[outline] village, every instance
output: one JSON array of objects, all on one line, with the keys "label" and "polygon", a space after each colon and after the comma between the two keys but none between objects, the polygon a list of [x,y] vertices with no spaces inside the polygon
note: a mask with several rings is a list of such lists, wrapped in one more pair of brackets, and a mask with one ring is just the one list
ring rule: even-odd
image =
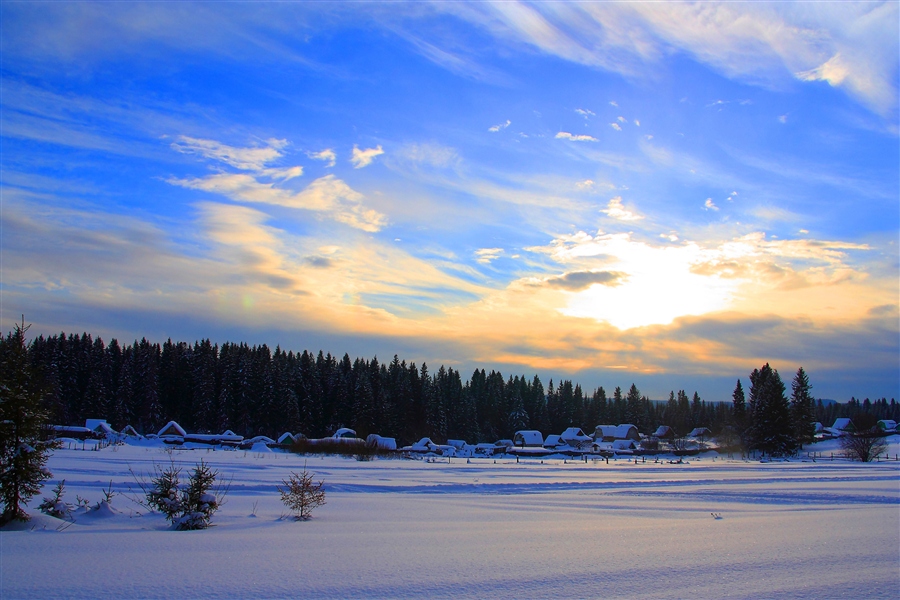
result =
[{"label": "village", "polygon": [[[510,439],[500,439],[495,442],[469,443],[465,440],[449,439],[442,445],[425,436],[411,445],[398,446],[395,438],[372,434],[360,439],[352,428],[340,427],[328,438],[311,439],[300,433],[283,432],[277,439],[262,435],[245,438],[228,429],[220,434],[189,433],[175,421],[170,421],[156,433],[142,435],[129,425],[117,432],[103,419],[87,419],[84,426],[49,425],[45,429],[46,437],[60,439],[69,444],[90,439],[109,444],[163,444],[170,447],[235,449],[263,452],[277,450],[316,454],[327,453],[351,455],[360,454],[404,457],[485,458],[510,456],[515,458],[653,456],[657,455],[692,456],[710,452],[745,455],[739,444],[724,445],[707,427],[698,427],[679,437],[670,426],[661,425],[649,435],[641,434],[633,424],[597,425],[589,436],[579,427],[569,427],[560,434],[544,435],[538,430],[520,430]],[[841,417],[828,427],[814,422],[815,442],[838,439],[856,432],[851,418]],[[882,419],[875,424],[879,434],[886,437],[898,434],[896,420]],[[804,452],[814,452],[814,445]]]}]

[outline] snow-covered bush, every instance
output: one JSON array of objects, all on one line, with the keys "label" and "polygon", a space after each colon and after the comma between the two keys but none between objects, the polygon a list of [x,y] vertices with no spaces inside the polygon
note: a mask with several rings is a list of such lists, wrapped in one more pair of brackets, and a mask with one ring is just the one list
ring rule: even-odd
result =
[{"label": "snow-covered bush", "polygon": [[50,516],[61,519],[65,519],[69,518],[74,508],[62,499],[64,494],[65,480],[62,480],[54,487],[52,498],[44,497],[43,501],[38,507],[40,511]]},{"label": "snow-covered bush", "polygon": [[182,491],[181,500],[182,515],[175,522],[176,528],[180,530],[191,530],[207,528],[210,524],[211,518],[218,508],[219,504],[217,497],[212,491],[218,472],[212,469],[201,460],[191,473],[187,488]]},{"label": "snow-covered bush", "polygon": [[189,530],[204,529],[210,526],[211,519],[222,503],[221,497],[227,492],[222,490],[217,493],[213,490],[218,473],[201,460],[190,473],[187,486],[182,490],[180,486],[180,469],[172,463],[166,468],[157,467],[150,485],[146,487],[139,479],[139,484],[145,491],[146,505],[162,513],[179,530]]},{"label": "snow-covered bush", "polygon": [[280,493],[282,502],[292,511],[296,520],[310,520],[312,510],[325,504],[324,481],[314,482],[313,475],[305,469],[300,474],[291,472],[290,478],[282,481],[284,487],[276,486]]},{"label": "snow-covered bush", "polygon": [[166,516],[167,520],[174,522],[183,512],[179,489],[179,482],[180,468],[175,467],[174,463],[170,463],[169,467],[161,468],[156,464],[156,472],[151,481],[151,485],[146,494],[146,501],[151,508],[160,512]]}]

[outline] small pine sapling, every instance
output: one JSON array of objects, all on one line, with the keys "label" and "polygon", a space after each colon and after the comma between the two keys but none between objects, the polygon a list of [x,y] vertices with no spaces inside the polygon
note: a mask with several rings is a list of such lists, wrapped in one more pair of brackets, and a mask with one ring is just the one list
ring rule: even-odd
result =
[{"label": "small pine sapling", "polygon": [[187,487],[182,493],[181,501],[182,515],[175,522],[177,530],[191,530],[204,529],[210,526],[210,522],[219,505],[216,495],[212,492],[218,473],[201,460],[191,473]]},{"label": "small pine sapling", "polygon": [[50,516],[60,519],[68,519],[74,509],[70,504],[66,503],[62,498],[65,492],[65,480],[61,480],[53,489],[53,496],[50,498],[44,497],[42,502],[38,507],[41,512]]},{"label": "small pine sapling", "polygon": [[171,464],[166,468],[161,468],[156,464],[156,473],[151,479],[151,483],[146,494],[147,503],[151,509],[158,510],[170,521],[174,521],[182,512],[182,503],[179,494],[179,481],[180,469]]},{"label": "small pine sapling", "polygon": [[313,509],[325,504],[324,481],[314,482],[313,475],[305,469],[300,474],[291,472],[290,478],[282,481],[284,487],[277,486],[282,502],[293,512],[295,520],[309,520]]}]

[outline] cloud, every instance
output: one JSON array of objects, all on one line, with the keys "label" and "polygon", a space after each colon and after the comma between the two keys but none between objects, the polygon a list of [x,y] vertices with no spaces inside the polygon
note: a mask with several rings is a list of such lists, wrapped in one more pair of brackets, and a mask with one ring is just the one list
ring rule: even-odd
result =
[{"label": "cloud", "polygon": [[508,118],[505,122],[491,127],[487,130],[490,132],[498,132],[510,126],[511,122]]},{"label": "cloud", "polygon": [[576,183],[576,188],[580,190],[590,189],[594,186],[595,182],[590,179],[585,180]]},{"label": "cloud", "polygon": [[640,127],[640,121],[637,119],[635,119],[634,122],[635,125],[639,127]]},{"label": "cloud", "polygon": [[602,209],[600,212],[604,213],[611,218],[623,221],[636,221],[644,218],[644,217],[636,213],[625,208],[622,202],[622,198],[618,196],[613,198],[609,201],[606,209]]},{"label": "cloud", "polygon": [[[270,168],[265,165],[281,156],[280,149],[288,144],[283,140],[269,140],[267,147],[236,148],[210,140],[203,140],[181,136],[173,148],[180,152],[195,153],[247,172],[239,173],[222,172],[199,178],[169,178],[168,183],[182,187],[218,194],[239,202],[261,203],[313,211],[330,216],[333,220],[364,231],[375,232],[383,228],[388,220],[383,214],[363,206],[363,196],[348,186],[345,182],[330,175],[317,179],[300,192],[281,187],[281,183],[302,174],[302,167]],[[277,181],[260,181],[266,177]]]},{"label": "cloud", "polygon": [[267,164],[282,157],[282,150],[287,144],[286,140],[270,139],[263,146],[243,147],[236,147],[227,145],[214,140],[202,139],[185,136],[179,136],[177,142],[173,142],[170,147],[179,152],[187,154],[197,154],[205,158],[219,161],[241,170],[260,171],[264,170]]},{"label": "cloud", "polygon": [[306,153],[308,157],[314,160],[324,161],[328,163],[327,166],[330,167],[334,167],[336,163],[336,153],[331,149],[325,149],[318,152],[308,152]]},{"label": "cloud", "polygon": [[786,114],[785,114],[778,117],[778,121],[783,124],[786,124],[788,119],[788,115]]},{"label": "cloud", "polygon": [[720,209],[716,206],[713,201],[712,198],[707,198],[704,204],[704,210],[708,210],[717,211]]},{"label": "cloud", "polygon": [[586,109],[578,108],[579,109],[575,109],[575,112],[580,115],[587,119],[587,118],[592,116],[596,116],[595,113],[590,110]]},{"label": "cloud", "polygon": [[363,168],[371,164],[375,157],[384,154],[381,144],[374,148],[360,150],[356,144],[354,144],[351,159],[355,169]]},{"label": "cloud", "polygon": [[659,64],[670,56],[684,54],[734,80],[770,87],[780,85],[793,78],[803,81],[826,81],[845,90],[854,98],[882,116],[890,116],[897,106],[897,3],[840,3],[812,11],[803,6],[784,4],[715,2],[693,3],[672,3],[661,4],[627,3],[534,4],[530,3],[440,4],[439,10],[451,12],[480,26],[500,40],[512,44],[525,44],[549,55],[634,78],[652,75]]},{"label": "cloud", "polygon": [[617,102],[615,101],[609,101],[609,105],[614,106],[612,107],[617,107],[619,106]]},{"label": "cloud", "polygon": [[620,125],[616,122],[613,122],[609,124],[614,130],[618,131],[622,131],[622,129]]},{"label": "cloud", "polygon": [[476,258],[476,262],[487,265],[501,256],[504,252],[502,248],[483,248],[475,251]]},{"label": "cloud", "polygon": [[568,132],[560,131],[555,136],[556,139],[564,139],[572,141],[585,141],[594,142],[598,141],[597,138],[591,137],[593,136],[583,134],[579,135],[574,135]]},{"label": "cloud", "polygon": [[570,291],[581,291],[593,285],[617,286],[628,276],[624,273],[613,271],[578,271],[567,273],[557,277],[552,277],[544,281],[548,286],[552,287],[561,288]]}]

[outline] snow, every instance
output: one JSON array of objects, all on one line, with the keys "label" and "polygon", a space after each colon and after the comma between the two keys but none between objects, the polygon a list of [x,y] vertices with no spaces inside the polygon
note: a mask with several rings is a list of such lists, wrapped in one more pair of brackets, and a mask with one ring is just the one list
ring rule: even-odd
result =
[{"label": "snow", "polygon": [[[542,459],[491,458],[357,461],[351,458],[164,446],[159,442],[82,451],[80,446],[55,451],[48,463],[54,474],[43,495],[65,478],[67,502],[79,495],[96,504],[109,484],[117,495],[102,510],[76,511],[74,524],[37,513],[38,496],[30,504],[32,523],[8,527],[0,533],[0,598],[98,597],[185,598],[287,597],[546,597],[562,593],[570,597],[783,598],[896,598],[900,589],[900,460],[860,465],[840,458],[836,440],[807,447],[818,457],[765,463],[702,455],[674,465],[663,459]],[[148,477],[156,465],[168,465],[170,460],[187,472],[203,458],[231,487],[209,530],[175,532],[160,514],[150,513],[127,498],[128,488],[137,488],[129,469]],[[307,523],[290,520],[275,488],[283,479],[306,468],[325,483],[326,502]],[[900,436],[891,436],[890,456],[900,455]]]}]

